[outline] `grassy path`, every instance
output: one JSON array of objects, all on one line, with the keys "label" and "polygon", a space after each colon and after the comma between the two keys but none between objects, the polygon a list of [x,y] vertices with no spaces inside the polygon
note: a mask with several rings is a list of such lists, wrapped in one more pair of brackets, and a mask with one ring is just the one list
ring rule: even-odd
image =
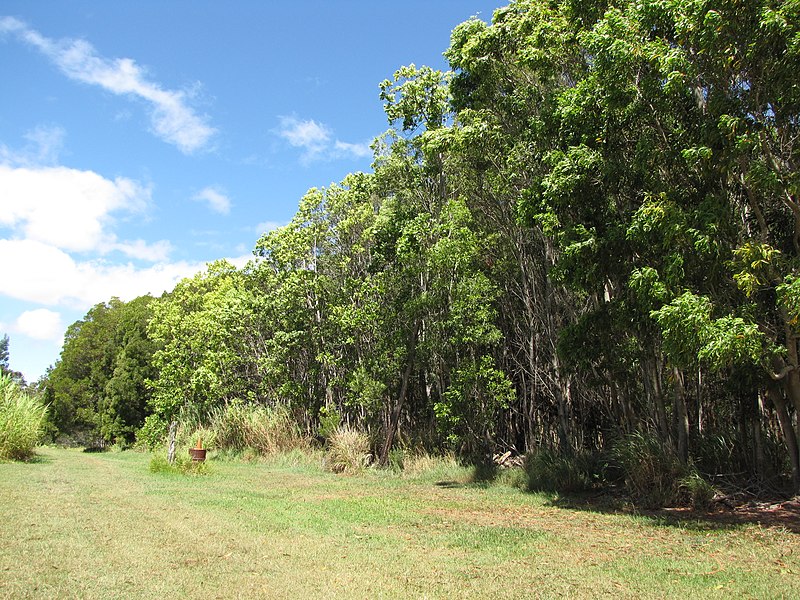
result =
[{"label": "grassy path", "polygon": [[785,531],[749,526],[725,529],[661,525],[645,518],[555,508],[538,496],[503,487],[441,486],[433,479],[405,480],[396,476],[370,474],[359,478],[336,477],[307,464],[271,463],[212,463],[211,474],[198,477],[148,472],[149,456],[131,452],[96,454],[49,448],[41,451],[42,460],[31,464],[0,464],[0,598],[525,598],[546,597],[683,598],[800,598],[800,536]]}]

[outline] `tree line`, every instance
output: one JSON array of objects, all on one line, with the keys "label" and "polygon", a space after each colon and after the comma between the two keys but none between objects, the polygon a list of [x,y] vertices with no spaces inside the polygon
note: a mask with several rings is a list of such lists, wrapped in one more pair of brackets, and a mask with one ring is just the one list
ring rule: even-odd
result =
[{"label": "tree line", "polygon": [[601,454],[628,434],[647,434],[683,462],[702,464],[710,471],[741,470],[756,477],[785,473],[800,487],[798,337],[800,333],[800,85],[800,3],[795,0],[647,0],[629,1],[519,0],[495,11],[491,25],[473,18],[455,28],[446,53],[450,71],[406,65],[379,86],[390,129],[375,140],[372,172],[349,174],[336,184],[308,191],[290,223],[259,238],[251,262],[241,270],[220,261],[161,297],[100,303],[67,331],[61,358],[48,374],[45,388],[55,432],[83,431],[107,439],[159,441],[174,418],[202,418],[215,408],[237,403],[285,407],[308,434],[316,432],[321,418],[331,414],[371,434],[376,456],[384,462],[395,445],[451,450],[473,459],[501,450]]}]

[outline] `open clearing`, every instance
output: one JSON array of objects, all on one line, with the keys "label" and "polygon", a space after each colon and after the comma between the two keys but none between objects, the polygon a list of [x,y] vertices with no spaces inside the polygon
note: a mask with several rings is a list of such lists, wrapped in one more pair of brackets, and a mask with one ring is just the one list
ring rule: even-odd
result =
[{"label": "open clearing", "polygon": [[149,455],[132,452],[88,454],[75,450],[44,448],[37,462],[0,464],[0,598],[477,598],[618,597],[800,598],[800,536],[783,528],[687,522],[673,526],[652,518],[554,507],[547,497],[502,486],[482,487],[423,475],[413,478],[371,472],[359,477],[338,476],[322,471],[313,459],[283,457],[265,462],[211,462],[208,475],[196,476],[148,472]]}]

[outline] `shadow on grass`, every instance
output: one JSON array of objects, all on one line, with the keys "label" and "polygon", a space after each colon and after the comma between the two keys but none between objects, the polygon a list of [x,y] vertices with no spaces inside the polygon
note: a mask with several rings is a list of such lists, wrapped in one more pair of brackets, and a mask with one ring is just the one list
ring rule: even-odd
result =
[{"label": "shadow on grass", "polygon": [[800,500],[797,499],[772,505],[747,505],[733,508],[721,507],[717,510],[701,511],[688,508],[671,508],[649,509],[636,508],[618,497],[603,492],[595,493],[562,495],[552,494],[546,504],[560,508],[607,514],[626,515],[645,519],[656,525],[674,527],[699,531],[728,530],[736,529],[749,525],[783,529],[795,534],[800,534]]},{"label": "shadow on grass", "polygon": [[526,493],[540,496],[545,506],[604,514],[626,516],[644,520],[656,526],[676,527],[696,531],[734,530],[750,525],[781,529],[800,535],[800,495],[790,500],[766,502],[753,502],[737,505],[715,502],[709,511],[678,507],[648,509],[634,504],[620,489],[613,487],[594,488],[584,492],[560,492],[532,489],[529,474],[519,467],[503,468],[491,463],[464,464],[468,471],[467,477],[442,477],[433,484],[441,489],[470,489],[506,486],[522,490]]},{"label": "shadow on grass", "polygon": [[53,458],[42,454],[35,452],[26,458],[22,459],[6,459],[0,460],[0,463],[12,463],[35,464],[49,464],[53,462]]},{"label": "shadow on grass", "polygon": [[[704,511],[683,507],[647,509],[636,506],[618,490],[606,488],[587,492],[558,493],[528,489],[526,493],[537,494],[541,496],[546,505],[559,508],[592,512],[604,514],[623,515],[644,519],[655,525],[673,527],[698,531],[730,530],[752,525],[786,530],[795,534],[800,534],[800,496],[793,499],[768,503],[753,503],[737,506],[727,506],[721,503],[714,503],[712,510]],[[472,472],[469,482],[445,480],[436,482],[437,486],[443,488],[474,488],[502,484],[504,470],[493,464],[478,464],[471,466]]]},{"label": "shadow on grass", "polygon": [[54,462],[54,459],[50,456],[44,455],[37,453],[26,462],[36,464],[50,464]]},{"label": "shadow on grass", "polygon": [[435,482],[435,486],[446,489],[454,489],[465,488],[471,484],[456,481],[452,480],[444,480]]}]

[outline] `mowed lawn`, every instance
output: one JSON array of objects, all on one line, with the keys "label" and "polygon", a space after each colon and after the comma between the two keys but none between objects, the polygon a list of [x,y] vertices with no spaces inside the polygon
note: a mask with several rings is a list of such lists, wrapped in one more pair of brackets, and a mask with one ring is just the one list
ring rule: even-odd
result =
[{"label": "mowed lawn", "polygon": [[431,475],[408,478],[383,472],[350,477],[326,473],[315,460],[283,459],[252,463],[211,461],[209,474],[198,476],[149,472],[149,455],[134,452],[89,454],[74,450],[44,448],[35,463],[0,463],[0,598],[516,598],[558,597],[581,598],[800,598],[800,536],[785,530],[751,525],[728,527],[699,523],[667,525],[650,518],[554,507],[547,497],[502,486],[480,487]]}]

